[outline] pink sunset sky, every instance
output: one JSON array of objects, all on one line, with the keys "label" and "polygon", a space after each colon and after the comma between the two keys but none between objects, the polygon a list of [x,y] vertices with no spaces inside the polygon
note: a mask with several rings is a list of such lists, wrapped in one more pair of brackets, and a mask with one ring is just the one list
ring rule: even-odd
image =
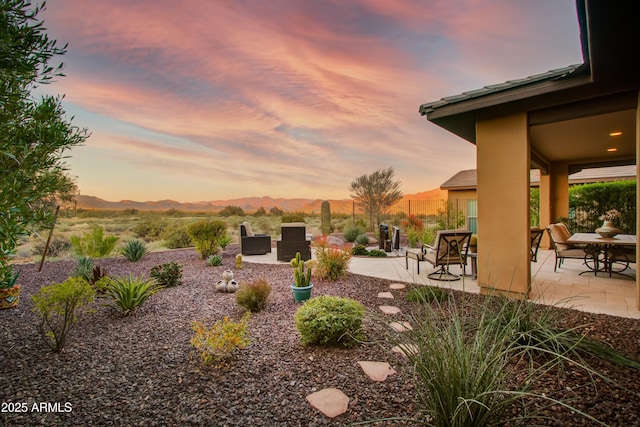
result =
[{"label": "pink sunset sky", "polygon": [[93,133],[85,145],[73,149],[68,163],[82,193],[112,200],[131,199],[141,201],[168,199],[187,202],[257,196],[319,198],[349,198],[348,186],[355,177],[392,165],[406,195],[435,188],[459,170],[475,168],[475,146],[435,126],[417,113],[420,103],[582,62],[574,0],[279,0],[270,1],[254,0],[58,0],[49,2],[43,17],[50,37],[69,44],[64,77],[43,89],[52,94],[65,94],[64,105],[75,126],[86,127]]}]

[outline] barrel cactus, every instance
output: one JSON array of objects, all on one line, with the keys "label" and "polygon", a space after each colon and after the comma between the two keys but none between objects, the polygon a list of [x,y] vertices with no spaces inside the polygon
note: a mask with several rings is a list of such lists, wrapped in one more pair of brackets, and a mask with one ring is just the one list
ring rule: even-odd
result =
[{"label": "barrel cactus", "polygon": [[323,235],[327,235],[331,233],[331,222],[330,205],[329,201],[324,200],[321,205],[321,230]]}]

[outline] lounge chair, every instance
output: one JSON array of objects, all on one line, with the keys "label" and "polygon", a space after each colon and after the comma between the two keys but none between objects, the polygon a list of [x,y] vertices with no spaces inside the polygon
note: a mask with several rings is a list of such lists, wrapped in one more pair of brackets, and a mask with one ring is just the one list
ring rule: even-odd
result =
[{"label": "lounge chair", "polygon": [[540,245],[542,237],[544,233],[544,229],[541,229],[537,227],[532,227],[530,230],[531,254],[531,261],[537,262],[537,255]]},{"label": "lounge chair", "polygon": [[245,222],[240,225],[240,237],[241,255],[259,255],[271,253],[271,237],[266,234],[254,234],[249,222]]},{"label": "lounge chair", "polygon": [[281,239],[277,241],[277,260],[288,262],[295,257],[297,252],[300,252],[302,260],[311,260],[311,251],[310,247],[311,241],[306,239],[306,225],[302,222],[295,222],[293,223],[283,223],[281,226]]},{"label": "lounge chair", "polygon": [[422,249],[418,251],[407,250],[405,257],[406,268],[408,269],[408,258],[416,259],[417,265],[417,272],[419,275],[419,262],[426,261],[430,263],[435,267],[441,267],[428,275],[429,278],[441,281],[450,281],[459,280],[461,276],[451,273],[448,266],[455,265],[461,265],[464,274],[467,261],[467,254],[471,236],[472,233],[467,231],[447,230],[442,230],[437,232],[436,238],[433,246],[427,245],[423,245]]},{"label": "lounge chair", "polygon": [[565,224],[561,223],[551,224],[546,229],[550,238],[552,246],[555,252],[555,257],[554,272],[561,266],[565,259],[581,259],[586,262],[586,257],[589,255],[584,246],[567,243],[567,241],[571,236]]}]

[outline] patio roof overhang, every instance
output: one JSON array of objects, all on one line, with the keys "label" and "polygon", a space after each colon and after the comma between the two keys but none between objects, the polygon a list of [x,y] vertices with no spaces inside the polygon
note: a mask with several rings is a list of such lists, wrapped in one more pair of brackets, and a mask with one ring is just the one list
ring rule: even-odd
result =
[{"label": "patio roof overhang", "polygon": [[[490,86],[421,105],[419,111],[430,121],[472,143],[476,144],[476,124],[478,120],[485,120],[516,112],[526,112],[529,124],[532,168],[539,168],[545,174],[551,162],[568,162],[571,174],[585,167],[611,166],[635,164],[636,116],[640,83],[640,22],[640,2],[611,3],[594,0],[577,0],[576,4],[581,31],[582,52],[585,62],[521,79]],[[609,136],[614,131],[623,132],[618,136]],[[617,151],[606,151],[614,147]]]}]

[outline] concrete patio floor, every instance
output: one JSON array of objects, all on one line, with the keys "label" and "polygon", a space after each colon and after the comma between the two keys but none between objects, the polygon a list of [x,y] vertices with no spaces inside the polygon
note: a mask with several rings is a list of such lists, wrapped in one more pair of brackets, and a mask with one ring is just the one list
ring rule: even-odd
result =
[{"label": "concrete patio floor", "polygon": [[[537,302],[575,309],[588,312],[640,319],[640,311],[636,307],[636,282],[628,277],[614,274],[612,278],[600,272],[596,278],[592,273],[580,275],[586,268],[581,260],[566,259],[561,269],[554,272],[555,255],[553,251],[542,250],[538,251],[538,262],[531,262],[533,281],[531,295],[531,299]],[[405,258],[401,252],[385,258],[352,257],[348,270],[353,273],[395,281],[443,287],[468,292],[479,293],[480,289],[476,281],[469,276],[464,276],[459,280],[450,282],[431,280],[427,275],[435,270],[430,264],[421,261],[420,274],[416,274],[416,261],[409,259],[409,268],[405,269]],[[273,253],[262,255],[244,256],[243,261],[254,263],[285,264],[276,260],[275,247]],[[626,272],[635,278],[636,272],[635,263]],[[450,271],[457,274],[463,273],[459,267],[453,266]],[[469,266],[466,273],[470,272]]]}]

